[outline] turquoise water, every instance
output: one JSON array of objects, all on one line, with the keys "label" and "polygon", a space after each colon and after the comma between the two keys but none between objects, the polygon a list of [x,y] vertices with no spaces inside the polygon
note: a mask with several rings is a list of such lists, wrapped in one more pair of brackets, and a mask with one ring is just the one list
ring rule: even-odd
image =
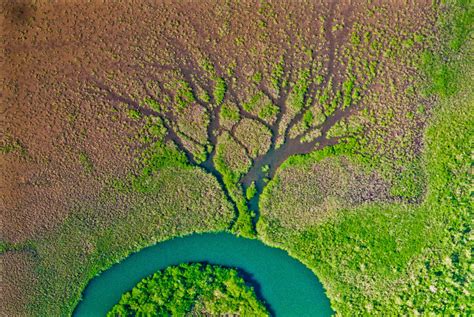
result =
[{"label": "turquoise water", "polygon": [[300,317],[309,316],[330,316],[332,312],[328,299],[325,294],[322,286],[316,277],[309,269],[282,250],[269,247],[257,240],[243,239],[227,233],[210,234],[196,234],[163,242],[144,249],[130,256],[93,279],[83,293],[83,299],[76,308],[73,316],[82,317],[104,316],[109,309],[118,302],[122,294],[132,288],[143,278],[169,266],[189,262],[204,262],[238,268],[243,272],[245,278],[253,284],[257,292],[275,316],[296,316]]}]

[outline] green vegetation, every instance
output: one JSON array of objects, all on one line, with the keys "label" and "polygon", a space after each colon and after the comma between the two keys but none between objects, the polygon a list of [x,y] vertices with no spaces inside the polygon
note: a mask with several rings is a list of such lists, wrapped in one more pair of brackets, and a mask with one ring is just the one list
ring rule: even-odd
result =
[{"label": "green vegetation", "polygon": [[221,119],[222,120],[228,120],[232,121],[237,122],[240,120],[240,116],[238,108],[234,107],[233,107],[230,105],[225,104],[223,105],[222,105],[220,113]]},{"label": "green vegetation", "polygon": [[249,100],[243,103],[243,108],[245,111],[252,112],[255,108],[259,102],[263,97],[263,93],[262,92],[258,92],[250,98],[249,99]]},{"label": "green vegetation", "polygon": [[[308,173],[308,168],[327,169],[328,159],[334,155],[351,154],[350,143],[324,150],[305,157],[297,157],[287,162],[261,196],[261,215],[257,230],[265,242],[284,248],[314,270],[325,285],[333,307],[340,315],[469,315],[472,310],[471,290],[473,276],[470,272],[471,250],[469,239],[472,211],[470,170],[474,115],[472,108],[474,96],[470,81],[474,74],[472,59],[472,46],[465,45],[458,55],[450,55],[450,63],[442,65],[450,75],[449,86],[440,83],[440,72],[428,72],[431,92],[436,93],[439,101],[425,135],[426,149],[423,155],[423,162],[428,186],[424,201],[418,205],[399,203],[374,203],[353,208],[343,204],[347,197],[342,193],[334,193],[333,201],[308,190],[299,193],[298,189],[311,188],[311,180],[297,177]],[[397,185],[391,189],[403,195],[416,194],[419,190],[411,185],[420,167],[415,164],[401,178],[403,185]],[[472,12],[472,7],[462,1],[456,3],[454,12]],[[280,197],[292,197],[282,208],[286,214],[279,214]],[[456,39],[459,34],[454,33],[450,35]],[[323,208],[313,208],[315,203]],[[472,18],[467,23],[472,26]]]},{"label": "green vegetation", "polygon": [[294,109],[292,110],[298,111],[302,109],[305,104],[305,96],[308,90],[310,82],[310,73],[308,69],[304,69],[299,72],[298,76],[298,80],[296,81],[288,98],[289,99],[288,104]]},{"label": "green vegetation", "polygon": [[209,59],[205,58],[201,60],[200,59],[199,63],[202,69],[208,73],[212,75],[214,75],[215,71],[215,69],[213,64]]},{"label": "green vegetation", "polygon": [[269,119],[277,115],[280,111],[279,107],[274,105],[271,103],[267,103],[262,107],[258,113],[258,117],[264,120]]},{"label": "green vegetation", "polygon": [[127,113],[127,114],[130,119],[137,120],[141,118],[142,117],[140,112],[138,110],[134,109],[129,109]]},{"label": "green vegetation", "polygon": [[454,78],[456,71],[450,67],[447,63],[443,61],[441,56],[435,54],[427,51],[422,56],[422,61],[423,67],[428,77],[432,80],[427,89],[427,93],[432,94],[438,93],[443,96],[447,96],[451,95],[455,93]]},{"label": "green vegetation", "polygon": [[279,92],[280,88],[281,88],[282,80],[284,73],[284,61],[283,57],[280,57],[280,60],[275,64],[273,69],[271,73],[271,81],[273,88],[276,92]]},{"label": "green vegetation", "polygon": [[358,89],[354,87],[355,81],[355,79],[353,75],[349,74],[349,78],[345,81],[344,81],[342,90],[343,98],[343,109],[348,107],[349,106],[353,103],[353,99],[358,99],[359,95]]},{"label": "green vegetation", "polygon": [[474,11],[469,1],[461,0],[453,1],[456,5],[451,5],[449,10],[445,16],[440,19],[440,26],[444,31],[443,37],[443,42],[449,44],[443,46],[441,49],[425,51],[421,58],[421,66],[427,76],[428,82],[426,89],[427,93],[432,94],[437,94],[443,97],[453,95],[457,90],[456,77],[460,66],[459,61],[451,57],[459,52],[465,42],[469,39],[469,35],[472,31],[474,16]]},{"label": "green vegetation", "polygon": [[423,196],[424,191],[424,187],[423,185],[426,181],[423,169],[422,170],[421,162],[416,161],[409,164],[407,164],[394,181],[390,190],[391,195],[404,198],[406,200],[414,200],[418,198]]},{"label": "green vegetation", "polygon": [[314,120],[314,116],[312,111],[311,110],[307,110],[304,115],[303,118],[303,123],[305,127],[306,128],[310,127],[312,124]]},{"label": "green vegetation", "polygon": [[353,31],[355,32],[352,32],[351,37],[351,42],[353,45],[357,45],[361,43],[360,37],[357,31]]},{"label": "green vegetation", "polygon": [[148,192],[153,190],[153,179],[156,173],[164,168],[171,167],[190,168],[187,162],[187,158],[183,153],[179,152],[173,144],[164,145],[158,142],[156,142],[144,151],[141,158],[143,167],[138,175],[134,176],[131,183],[135,191],[140,192]]},{"label": "green vegetation", "polygon": [[196,101],[193,91],[188,82],[187,82],[183,80],[179,80],[175,85],[175,87],[176,93],[174,97],[174,101],[178,109],[183,109],[193,102]]},{"label": "green vegetation", "polygon": [[209,314],[213,316],[220,316],[226,314],[238,314],[244,316],[269,316],[266,308],[255,296],[252,287],[248,286],[235,269],[230,269],[212,265],[197,264],[182,264],[178,266],[168,268],[140,281],[130,292],[124,294],[118,304],[114,306],[107,316],[184,316],[196,314]]},{"label": "green vegetation", "polygon": [[260,83],[262,80],[262,73],[258,71],[256,72],[252,75],[252,80],[256,85],[260,84]]},{"label": "green vegetation", "polygon": [[210,103],[211,101],[211,97],[208,92],[203,90],[198,96],[198,98],[202,101],[206,103]]},{"label": "green vegetation", "polygon": [[[250,166],[250,161],[244,152],[232,138],[228,133],[224,133],[218,140],[218,143],[216,148],[215,165],[217,170],[223,177],[223,182],[238,211],[238,215],[232,229],[236,233],[249,238],[255,237],[255,230],[252,224],[252,216],[247,206],[247,202],[243,194],[243,190],[241,186],[238,182],[242,174],[246,172]],[[235,150],[229,150],[234,146]]]},{"label": "green vegetation", "polygon": [[249,201],[257,194],[257,190],[256,187],[255,182],[252,182],[250,186],[247,187],[246,192],[246,197]]},{"label": "green vegetation", "polygon": [[155,100],[151,98],[147,97],[143,99],[143,101],[145,105],[146,105],[152,109],[152,110],[157,111],[162,111],[162,106]]},{"label": "green vegetation", "polygon": [[2,254],[6,252],[13,251],[21,252],[22,251],[31,251],[32,249],[32,247],[30,243],[28,242],[22,243],[18,243],[16,244],[1,240],[0,243],[0,254]]},{"label": "green vegetation", "polygon": [[25,149],[22,145],[19,140],[5,139],[1,141],[3,142],[0,146],[0,153],[5,154],[11,153],[17,151],[21,153],[26,154],[26,150]]},{"label": "green vegetation", "polygon": [[94,167],[92,162],[90,158],[87,154],[87,153],[82,152],[80,153],[79,154],[79,161],[83,168],[86,173],[91,173],[94,169]]},{"label": "green vegetation", "polygon": [[223,102],[225,94],[227,90],[227,86],[224,79],[220,77],[218,78],[217,78],[213,94],[214,95],[214,99],[217,105],[219,105]]}]

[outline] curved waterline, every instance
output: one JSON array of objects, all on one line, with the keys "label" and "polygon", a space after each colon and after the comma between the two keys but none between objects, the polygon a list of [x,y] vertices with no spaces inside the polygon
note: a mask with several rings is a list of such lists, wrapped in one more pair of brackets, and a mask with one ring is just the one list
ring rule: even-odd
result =
[{"label": "curved waterline", "polygon": [[251,282],[272,313],[277,316],[330,316],[332,312],[328,299],[321,284],[313,273],[301,263],[288,255],[285,251],[267,246],[257,240],[253,240],[237,237],[228,233],[209,233],[207,234],[195,234],[162,242],[133,254],[96,277],[89,283],[83,294],[83,299],[76,308],[73,316],[80,317],[104,316],[119,300],[123,293],[130,290],[143,278],[169,266],[189,262],[204,262],[241,269],[246,280]]}]

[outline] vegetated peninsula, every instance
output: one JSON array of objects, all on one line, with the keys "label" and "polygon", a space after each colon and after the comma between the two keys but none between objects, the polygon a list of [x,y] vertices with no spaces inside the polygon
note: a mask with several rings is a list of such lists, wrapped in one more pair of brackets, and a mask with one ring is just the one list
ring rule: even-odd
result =
[{"label": "vegetated peninsula", "polygon": [[[225,231],[284,249],[314,272],[324,287],[332,307],[337,315],[469,315],[473,309],[470,297],[472,280],[470,242],[472,211],[470,170],[473,128],[472,51],[473,3],[463,0],[417,2],[285,1],[199,1],[114,3],[58,3],[2,2],[2,70],[1,127],[2,217],[1,254],[2,316],[60,316],[71,315],[90,279],[132,253],[158,242],[193,233]],[[222,313],[269,314],[247,280],[232,268],[203,264],[183,264],[156,273],[129,291],[111,313],[123,314],[136,299],[135,308],[149,310],[149,299],[169,314],[178,315],[199,311],[217,315]],[[194,292],[180,294],[175,306],[164,300],[173,291],[186,289]],[[201,283],[212,278],[209,289]],[[144,302],[139,292],[150,294]]]}]

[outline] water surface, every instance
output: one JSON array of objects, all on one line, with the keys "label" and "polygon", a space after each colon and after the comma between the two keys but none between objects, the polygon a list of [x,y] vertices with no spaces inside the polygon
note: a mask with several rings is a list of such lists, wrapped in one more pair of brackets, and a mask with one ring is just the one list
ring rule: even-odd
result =
[{"label": "water surface", "polygon": [[266,305],[275,316],[294,316],[305,317],[330,316],[332,312],[328,299],[321,284],[313,273],[301,263],[288,255],[285,251],[267,246],[257,240],[253,240],[237,237],[228,233],[206,234],[196,234],[159,243],[133,254],[96,277],[89,283],[83,294],[83,299],[76,308],[73,316],[82,317],[104,316],[119,300],[122,294],[130,290],[143,278],[169,266],[190,262],[206,262],[240,269],[245,278],[251,282],[255,288],[258,295],[265,301]]}]

